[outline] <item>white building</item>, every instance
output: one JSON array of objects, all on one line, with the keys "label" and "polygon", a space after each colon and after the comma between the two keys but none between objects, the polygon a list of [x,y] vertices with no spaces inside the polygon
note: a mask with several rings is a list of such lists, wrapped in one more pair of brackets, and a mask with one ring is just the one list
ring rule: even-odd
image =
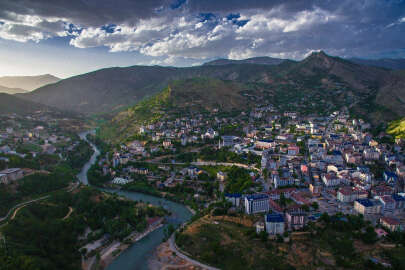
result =
[{"label": "white building", "polygon": [[265,194],[253,194],[246,197],[245,198],[245,212],[248,214],[253,214],[263,212],[268,212],[269,210],[269,196]]},{"label": "white building", "polygon": [[283,234],[285,230],[285,224],[283,215],[279,214],[269,214],[265,215],[265,220],[266,230],[268,234],[276,235],[277,234]]}]

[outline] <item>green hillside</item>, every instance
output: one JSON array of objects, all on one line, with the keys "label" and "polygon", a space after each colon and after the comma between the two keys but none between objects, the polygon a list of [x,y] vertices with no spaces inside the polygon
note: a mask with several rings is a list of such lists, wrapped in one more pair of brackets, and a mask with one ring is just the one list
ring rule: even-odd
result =
[{"label": "green hillside", "polygon": [[249,100],[243,93],[249,86],[233,82],[207,78],[191,78],[193,79],[177,80],[172,82],[161,92],[140,102],[136,105],[118,114],[109,122],[103,126],[102,133],[105,138],[117,138],[121,140],[136,134],[139,130],[139,126],[155,123],[161,119],[166,117],[179,117],[189,115],[195,113],[203,113],[215,110],[227,112],[236,110],[249,109],[254,103]]},{"label": "green hillside", "polygon": [[404,118],[391,122],[388,126],[387,133],[395,137],[396,138],[400,138],[405,139],[405,118]]},{"label": "green hillside", "polygon": [[32,113],[36,111],[46,110],[50,109],[47,106],[32,102],[21,99],[12,95],[7,94],[3,93],[0,93],[0,114],[7,114],[11,113],[24,114],[28,114]]}]

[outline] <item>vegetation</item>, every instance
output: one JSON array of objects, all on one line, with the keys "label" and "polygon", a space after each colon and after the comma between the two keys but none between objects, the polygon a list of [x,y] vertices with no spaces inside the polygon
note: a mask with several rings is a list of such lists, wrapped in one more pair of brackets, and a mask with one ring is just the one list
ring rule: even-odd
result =
[{"label": "vegetation", "polygon": [[[0,265],[9,270],[27,270],[70,269],[75,270],[80,269],[81,262],[80,247],[89,241],[95,240],[103,236],[110,241],[114,239],[123,239],[134,230],[140,232],[146,229],[147,225],[146,218],[166,215],[166,211],[162,208],[151,207],[139,202],[123,200],[115,195],[107,194],[87,187],[74,194],[66,192],[61,192],[53,196],[46,202],[34,204],[21,209],[17,217],[3,228],[3,233],[7,242],[7,250],[0,244]],[[90,228],[93,233],[90,233],[86,239],[78,241],[79,236],[83,235],[86,228]],[[69,207],[73,207],[74,211],[68,219],[64,219]]]},{"label": "vegetation", "polygon": [[395,137],[396,138],[400,138],[405,139],[405,118],[404,118],[397,120],[390,123],[387,130],[387,133]]},{"label": "vegetation", "polygon": [[68,186],[68,185],[75,177],[73,173],[70,168],[60,166],[56,168],[54,172],[50,174],[38,174],[30,175],[18,181],[18,185],[8,185],[0,184],[0,216],[4,216],[8,212],[10,208],[22,201],[53,191],[61,189]]}]

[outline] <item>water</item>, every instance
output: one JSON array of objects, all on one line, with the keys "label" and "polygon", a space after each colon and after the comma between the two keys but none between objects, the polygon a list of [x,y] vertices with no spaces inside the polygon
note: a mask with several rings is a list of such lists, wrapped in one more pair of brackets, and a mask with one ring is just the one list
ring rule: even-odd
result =
[{"label": "water", "polygon": [[[148,260],[152,255],[157,246],[161,244],[164,237],[164,229],[169,225],[165,225],[154,231],[135,243],[129,248],[119,255],[107,268],[107,270],[148,270]],[[105,191],[118,194],[132,200],[148,202],[151,204],[158,206],[162,206],[173,214],[168,219],[171,224],[178,226],[191,218],[192,214],[184,205],[156,197],[140,193],[117,190],[105,189]],[[90,168],[95,162],[100,153],[96,146],[89,141],[94,150],[94,153],[89,161],[85,165],[82,170],[77,176],[82,183],[88,185],[87,173]],[[80,138],[87,141],[86,137],[89,132],[84,132],[79,134]]]},{"label": "water", "polygon": [[97,158],[100,154],[100,152],[96,146],[87,140],[86,136],[90,133],[90,131],[86,131],[79,134],[79,137],[83,140],[88,141],[92,147],[94,151],[94,152],[90,159],[83,167],[81,171],[77,176],[80,181],[81,182],[86,185],[88,185],[88,181],[87,174],[88,171],[91,167],[96,162]]}]

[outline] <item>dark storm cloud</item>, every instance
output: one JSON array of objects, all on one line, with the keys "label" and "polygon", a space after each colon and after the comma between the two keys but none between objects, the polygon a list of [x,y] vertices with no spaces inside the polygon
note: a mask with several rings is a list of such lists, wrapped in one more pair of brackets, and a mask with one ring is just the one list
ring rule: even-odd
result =
[{"label": "dark storm cloud", "polygon": [[199,59],[203,58],[224,57],[240,58],[261,55],[300,58],[312,50],[323,49],[331,53],[346,56],[366,56],[370,54],[386,53],[390,50],[395,51],[405,48],[405,1],[398,0],[219,0],[86,0],[1,0],[0,8],[0,38],[21,41],[37,41],[58,36],[71,36],[70,44],[80,48],[104,46],[113,51],[136,51],[149,56],[157,57],[168,56],[168,62],[176,62],[176,58],[185,57]]}]

